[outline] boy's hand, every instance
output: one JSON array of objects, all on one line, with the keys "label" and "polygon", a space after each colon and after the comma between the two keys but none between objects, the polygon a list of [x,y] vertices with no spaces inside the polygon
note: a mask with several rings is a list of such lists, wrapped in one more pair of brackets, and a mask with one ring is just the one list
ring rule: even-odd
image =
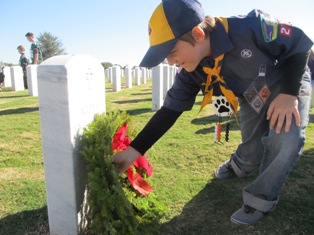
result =
[{"label": "boy's hand", "polygon": [[112,161],[115,165],[118,170],[119,174],[121,174],[127,170],[137,158],[141,156],[141,153],[140,153],[132,147],[130,146],[128,146],[124,151],[117,153],[114,157]]},{"label": "boy's hand", "polygon": [[270,120],[270,129],[273,129],[276,125],[276,134],[280,134],[284,121],[286,121],[285,129],[285,132],[289,132],[290,130],[291,125],[292,121],[292,114],[295,118],[295,122],[296,126],[300,126],[300,117],[298,109],[298,99],[296,96],[280,93],[272,102],[269,107],[267,114],[267,120]]}]

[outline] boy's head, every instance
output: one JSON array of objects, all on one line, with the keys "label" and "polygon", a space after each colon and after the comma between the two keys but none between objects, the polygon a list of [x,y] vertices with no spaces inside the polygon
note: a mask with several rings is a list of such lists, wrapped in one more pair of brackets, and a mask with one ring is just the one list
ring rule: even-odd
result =
[{"label": "boy's head", "polygon": [[19,45],[17,48],[18,52],[21,54],[25,53],[25,49],[23,45]]},{"label": "boy's head", "polygon": [[150,47],[147,52],[140,64],[141,67],[153,67],[161,63],[170,53],[182,35],[183,35],[190,31],[205,19],[205,14],[200,3],[195,0],[163,0],[161,4],[159,4],[153,13],[150,19],[149,24],[149,33]]},{"label": "boy's head", "polygon": [[33,42],[34,40],[34,34],[30,32],[28,32],[25,36],[28,40],[29,42]]}]

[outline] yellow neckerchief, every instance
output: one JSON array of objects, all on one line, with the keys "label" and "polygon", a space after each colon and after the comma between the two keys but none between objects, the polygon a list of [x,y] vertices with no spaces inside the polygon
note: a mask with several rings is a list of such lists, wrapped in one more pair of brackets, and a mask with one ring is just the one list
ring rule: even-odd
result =
[{"label": "yellow neckerchief", "polygon": [[[218,82],[221,90],[223,94],[224,95],[231,106],[233,112],[238,123],[237,115],[238,103],[238,101],[236,97],[232,91],[226,88],[226,83],[223,78],[220,74],[221,69],[221,65],[220,63],[223,59],[224,58],[224,54],[222,54],[214,59],[214,67],[212,68],[207,67],[203,67],[204,72],[208,75],[207,78],[206,84],[204,83],[201,85],[205,86],[205,94],[203,98],[199,112],[201,112],[201,111],[205,105],[211,102],[213,93],[213,87],[212,85],[217,82]],[[228,33],[228,22],[226,18],[216,18],[224,27],[227,33]]]}]

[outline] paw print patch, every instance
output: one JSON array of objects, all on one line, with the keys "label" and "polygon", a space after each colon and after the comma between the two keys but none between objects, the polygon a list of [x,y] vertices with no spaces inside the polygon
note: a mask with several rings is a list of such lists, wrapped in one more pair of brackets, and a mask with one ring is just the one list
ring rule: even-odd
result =
[{"label": "paw print patch", "polygon": [[232,114],[232,110],[229,103],[225,97],[223,96],[219,96],[217,99],[212,102],[214,106],[215,112],[216,115],[220,117],[226,117],[231,115]]}]

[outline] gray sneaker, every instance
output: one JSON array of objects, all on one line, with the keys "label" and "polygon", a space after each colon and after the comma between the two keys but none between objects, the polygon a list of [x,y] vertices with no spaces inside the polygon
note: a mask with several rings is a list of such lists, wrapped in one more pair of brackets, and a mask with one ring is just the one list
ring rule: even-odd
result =
[{"label": "gray sneaker", "polygon": [[216,178],[223,179],[229,179],[237,177],[237,176],[234,171],[231,165],[231,159],[229,159],[218,167],[215,173]]},{"label": "gray sneaker", "polygon": [[262,219],[267,213],[257,210],[247,205],[243,205],[240,209],[233,213],[230,219],[231,221],[232,222],[239,225],[249,225],[254,223]]}]

